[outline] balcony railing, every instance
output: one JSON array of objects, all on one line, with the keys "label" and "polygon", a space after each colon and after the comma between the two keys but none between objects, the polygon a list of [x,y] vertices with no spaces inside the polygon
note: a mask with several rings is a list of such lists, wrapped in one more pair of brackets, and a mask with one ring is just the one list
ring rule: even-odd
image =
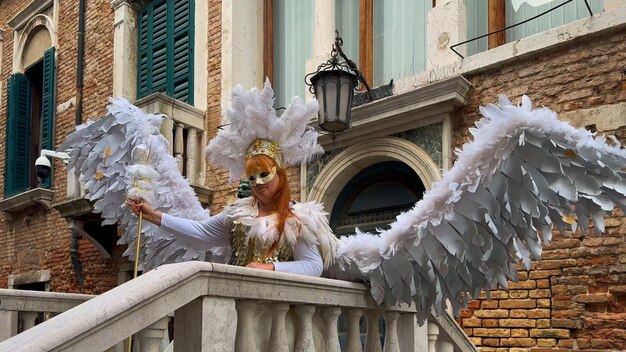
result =
[{"label": "balcony railing", "polygon": [[[417,325],[414,307],[385,307],[374,304],[367,285],[357,283],[263,271],[203,262],[189,262],[162,266],[33,327],[1,343],[0,351],[106,351],[126,340],[130,334],[136,334],[136,351],[159,351],[163,349],[170,314],[174,312],[174,344],[168,348],[177,351],[253,351],[260,350],[283,351],[339,351],[342,346],[345,351],[443,351],[448,352],[477,351],[450,316],[431,316],[424,326]],[[41,295],[38,299],[15,290],[1,290],[0,295],[0,318],[16,311],[55,311],[61,309],[35,303],[40,299],[50,299]],[[65,309],[89,296],[68,294]],[[347,320],[347,330],[344,335],[338,331],[338,318],[343,314]],[[384,350],[382,345],[378,318],[384,317]],[[363,334],[360,330],[360,322],[363,315],[370,324]],[[3,331],[8,326],[0,326]]]}]

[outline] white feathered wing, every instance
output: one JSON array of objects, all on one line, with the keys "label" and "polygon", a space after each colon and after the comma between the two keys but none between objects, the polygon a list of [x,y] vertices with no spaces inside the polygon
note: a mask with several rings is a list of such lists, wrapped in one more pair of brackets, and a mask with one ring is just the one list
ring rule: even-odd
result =
[{"label": "white feathered wing", "polygon": [[448,299],[456,311],[465,306],[470,297],[477,297],[482,289],[488,291],[497,285],[507,288],[507,279],[516,280],[515,263],[522,262],[527,269],[531,258],[539,260],[543,242],[550,242],[553,225],[562,231],[569,225],[574,231],[577,225],[586,230],[592,218],[596,231],[604,231],[604,215],[617,206],[626,212],[626,151],[618,146],[608,146],[603,138],[558,120],[555,113],[545,108],[533,110],[529,97],[523,96],[521,106],[515,106],[502,96],[498,104],[480,108],[484,116],[471,131],[475,140],[465,145],[454,165],[411,210],[398,216],[388,230],[375,234],[358,233],[354,236],[341,238],[337,258],[342,267],[338,277],[370,281],[373,297],[380,303],[415,302],[422,321],[430,314],[432,308],[441,313]]},{"label": "white feathered wing", "polygon": [[[117,244],[128,244],[128,250],[124,253],[131,261],[135,261],[135,248],[138,220],[126,206],[127,196],[143,198],[157,209],[172,215],[199,221],[208,219],[210,215],[201,205],[187,180],[180,174],[175,160],[168,151],[168,142],[160,132],[163,115],[146,114],[123,98],[114,98],[108,108],[108,114],[99,120],[79,126],[58,149],[63,150],[71,149],[68,169],[73,169],[86,191],[85,197],[93,202],[94,212],[102,214],[103,224],[119,224],[123,233]],[[221,261],[226,248],[210,247],[204,242],[178,237],[164,231],[147,221],[143,221],[140,254],[140,269],[147,270],[163,264],[192,260],[206,260]]]}]

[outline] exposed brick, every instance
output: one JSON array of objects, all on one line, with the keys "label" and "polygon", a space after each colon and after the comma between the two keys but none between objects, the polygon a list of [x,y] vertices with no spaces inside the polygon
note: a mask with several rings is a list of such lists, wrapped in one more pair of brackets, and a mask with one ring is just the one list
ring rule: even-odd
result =
[{"label": "exposed brick", "polygon": [[537,308],[550,308],[551,304],[551,300],[549,299],[538,299],[537,298],[536,303]]},{"label": "exposed brick", "polygon": [[527,281],[511,282],[509,284],[509,289],[512,290],[516,290],[521,289],[525,290],[530,289],[535,289],[536,287],[536,281],[534,280],[525,280]]},{"label": "exposed brick", "polygon": [[521,308],[535,308],[536,306],[536,300],[526,299],[511,299],[507,300],[504,300],[500,302],[500,308],[516,309]]},{"label": "exposed brick", "polygon": [[493,347],[497,347],[500,346],[500,339],[496,338],[483,338],[482,341],[482,345],[487,346]]},{"label": "exposed brick", "polygon": [[465,318],[467,319],[463,319],[462,322],[463,327],[481,327],[482,325],[482,320],[477,318]]},{"label": "exposed brick", "polygon": [[565,329],[531,329],[530,332],[530,337],[545,338],[569,338],[569,330]]},{"label": "exposed brick", "polygon": [[580,320],[576,319],[552,319],[551,325],[556,328],[565,328],[578,329],[582,328],[582,323]]},{"label": "exposed brick", "polygon": [[557,340],[555,339],[550,339],[540,338],[538,339],[537,340],[537,346],[540,347],[555,347],[557,344]]},{"label": "exposed brick", "polygon": [[498,319],[483,319],[482,324],[482,326],[486,328],[489,327],[497,327],[499,326],[498,321]]},{"label": "exposed brick", "polygon": [[529,291],[529,297],[532,298],[547,298],[551,297],[551,290],[547,289],[536,289],[538,290],[533,290]]},{"label": "exposed brick", "polygon": [[511,318],[527,318],[529,310],[525,309],[512,309],[509,314]]},{"label": "exposed brick", "polygon": [[548,328],[552,327],[550,319],[537,319],[536,322],[536,327],[539,328]]},{"label": "exposed brick", "polygon": [[496,309],[494,310],[483,310],[475,311],[474,314],[477,318],[506,318],[510,315],[508,310],[500,309]]},{"label": "exposed brick", "polygon": [[477,328],[473,329],[473,331],[474,336],[483,337],[509,337],[510,335],[510,329],[502,328]]},{"label": "exposed brick", "polygon": [[550,310],[548,309],[534,309],[526,311],[528,312],[528,318],[534,318],[532,319],[541,318],[549,318],[550,316]]},{"label": "exposed brick", "polygon": [[521,327],[528,328],[535,327],[536,325],[536,321],[531,319],[500,319],[499,322],[499,326],[502,327]]},{"label": "exposed brick", "polygon": [[548,278],[552,276],[560,276],[561,274],[561,270],[559,269],[553,269],[549,270],[537,270],[530,272],[529,277],[531,279],[543,279]]},{"label": "exposed brick", "polygon": [[528,337],[529,335],[529,330],[527,329],[511,329],[511,337]]},{"label": "exposed brick", "polygon": [[532,338],[504,338],[500,339],[500,345],[503,346],[513,346],[530,347],[535,345],[536,344],[536,340]]},{"label": "exposed brick", "polygon": [[613,296],[609,294],[589,294],[585,295],[578,295],[574,297],[574,301],[582,303],[604,303],[609,302],[613,300]]}]

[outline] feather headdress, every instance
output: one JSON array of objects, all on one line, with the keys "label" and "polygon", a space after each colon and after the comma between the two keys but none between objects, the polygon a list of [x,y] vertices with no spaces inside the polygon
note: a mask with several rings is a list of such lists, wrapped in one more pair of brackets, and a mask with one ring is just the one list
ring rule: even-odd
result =
[{"label": "feather headdress", "polygon": [[305,104],[302,99],[295,97],[282,115],[278,117],[274,108],[274,93],[267,79],[262,90],[254,88],[248,91],[238,84],[233,90],[231,107],[226,111],[230,124],[226,129],[220,130],[207,146],[206,151],[207,157],[211,163],[229,170],[230,174],[230,181],[234,181],[242,177],[245,172],[245,161],[251,156],[257,154],[264,154],[270,156],[282,167],[286,164],[296,165],[310,161],[315,155],[323,153],[322,147],[317,143],[318,133],[308,124],[315,115],[319,108],[318,102],[314,99]]}]

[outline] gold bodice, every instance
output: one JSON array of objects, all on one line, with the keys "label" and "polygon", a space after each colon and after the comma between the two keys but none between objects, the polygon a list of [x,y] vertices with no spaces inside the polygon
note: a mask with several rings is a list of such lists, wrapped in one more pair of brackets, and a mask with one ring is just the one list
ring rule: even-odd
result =
[{"label": "gold bodice", "polygon": [[272,244],[266,245],[259,245],[254,238],[247,239],[246,233],[249,227],[236,222],[231,229],[230,240],[232,250],[233,250],[229,264],[240,266],[245,266],[252,262],[258,262],[267,263],[293,261],[293,249],[285,241],[281,241],[279,245],[274,249],[273,253],[267,253],[271,250]]}]

